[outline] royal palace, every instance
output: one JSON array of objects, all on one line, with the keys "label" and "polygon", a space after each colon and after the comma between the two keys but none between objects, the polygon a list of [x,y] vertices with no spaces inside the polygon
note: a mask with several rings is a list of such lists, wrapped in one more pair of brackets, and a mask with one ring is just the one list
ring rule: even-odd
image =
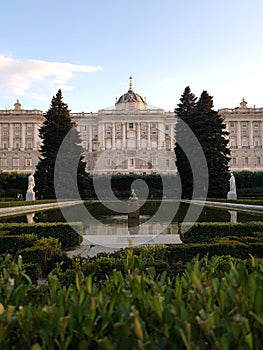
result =
[{"label": "royal palace", "polygon": [[[95,113],[71,113],[72,120],[76,123],[82,142],[83,152],[87,166],[87,172],[92,173],[140,174],[163,173],[171,174],[176,172],[174,151],[176,116],[173,112],[167,112],[162,109],[148,106],[145,99],[138,94],[134,92],[131,78],[128,91],[118,98],[112,108],[102,109]],[[7,172],[30,173],[34,172],[40,155],[39,151],[41,143],[38,132],[44,120],[44,112],[36,109],[32,110],[24,110],[17,99],[13,109],[0,110],[0,172]],[[239,107],[222,109],[217,112],[223,117],[229,136],[229,145],[231,152],[230,170],[235,171],[247,170],[252,171],[263,171],[262,137],[263,133],[263,108],[247,108],[247,102],[243,99]]]}]

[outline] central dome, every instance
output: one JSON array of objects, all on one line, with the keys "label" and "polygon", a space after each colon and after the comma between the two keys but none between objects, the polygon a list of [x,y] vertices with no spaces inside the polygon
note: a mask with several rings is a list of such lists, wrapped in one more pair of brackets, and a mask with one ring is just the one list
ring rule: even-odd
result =
[{"label": "central dome", "polygon": [[135,108],[140,109],[146,109],[147,104],[141,96],[133,91],[132,84],[132,77],[130,77],[130,81],[129,88],[128,92],[124,94],[119,98],[115,104],[116,108],[119,109],[124,109],[128,107],[127,104],[135,104]]}]

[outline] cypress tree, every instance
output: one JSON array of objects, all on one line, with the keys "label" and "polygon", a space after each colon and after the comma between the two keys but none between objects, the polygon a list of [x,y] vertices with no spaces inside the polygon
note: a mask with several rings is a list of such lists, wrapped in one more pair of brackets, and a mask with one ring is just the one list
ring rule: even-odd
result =
[{"label": "cypress tree", "polygon": [[193,123],[193,119],[196,103],[196,97],[191,91],[189,85],[185,89],[183,94],[181,95],[180,102],[175,110],[177,118],[176,131],[176,141],[175,145],[176,163],[177,169],[180,176],[182,189],[182,198],[191,198],[193,191],[193,177],[190,163],[188,159],[189,151],[187,156],[185,153],[185,146],[183,151],[182,145],[186,144],[189,145],[189,150],[191,143],[191,136],[184,125],[187,124],[190,128]]},{"label": "cypress tree", "polygon": [[[70,141],[68,147],[68,151],[65,155],[65,172],[67,168],[66,165],[70,164],[72,157],[79,157],[77,173],[78,184],[79,188],[83,188],[86,176],[85,169],[86,164],[83,160],[81,142],[80,137],[75,127],[75,124],[71,121],[70,112],[67,105],[62,100],[62,93],[60,88],[55,96],[53,96],[49,110],[44,114],[45,120],[39,131],[40,138],[42,139],[42,144],[40,150],[40,158],[36,168],[35,177],[36,189],[41,197],[46,198],[54,198],[56,197],[54,185],[54,172],[57,154],[62,143],[67,134],[70,132]],[[68,186],[68,188],[73,188],[70,183],[64,184],[62,183],[63,186]],[[69,191],[67,195],[71,195]]]},{"label": "cypress tree", "polygon": [[229,190],[229,184],[230,174],[229,169],[230,151],[228,147],[228,137],[229,133],[225,130],[225,125],[221,116],[217,112],[213,110],[213,98],[204,90],[196,104],[195,118],[196,122],[195,132],[205,154],[209,175],[209,182],[208,197],[222,197],[226,198],[227,193]]},{"label": "cypress tree", "polygon": [[[229,182],[230,174],[228,165],[230,158],[230,151],[228,147],[228,133],[225,129],[225,125],[222,119],[217,112],[213,110],[213,98],[204,90],[197,102],[188,85],[181,96],[179,105],[175,110],[178,119],[176,127],[176,143],[175,148],[177,168],[182,182],[182,198],[192,198],[193,192],[193,183],[203,185],[208,170],[209,181],[208,188],[208,197],[226,197],[229,187]],[[199,170],[194,182],[192,169],[198,167],[201,149],[205,155],[207,170],[203,166],[199,166]],[[192,131],[200,144],[194,142],[192,135],[185,129],[184,122]],[[179,146],[184,144],[184,150]],[[189,158],[192,160],[190,165]],[[187,155],[184,151],[187,150]]]}]

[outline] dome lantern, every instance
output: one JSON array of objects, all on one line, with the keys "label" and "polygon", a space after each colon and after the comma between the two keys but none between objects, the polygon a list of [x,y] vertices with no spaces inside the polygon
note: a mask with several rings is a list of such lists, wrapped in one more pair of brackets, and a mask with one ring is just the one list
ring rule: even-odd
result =
[{"label": "dome lantern", "polygon": [[132,84],[132,76],[130,76],[129,79],[130,79],[129,88],[128,92],[124,94],[116,101],[115,105],[116,109],[121,110],[121,109],[134,108],[142,110],[145,110],[147,107],[147,105],[143,98],[138,94],[134,92]]}]

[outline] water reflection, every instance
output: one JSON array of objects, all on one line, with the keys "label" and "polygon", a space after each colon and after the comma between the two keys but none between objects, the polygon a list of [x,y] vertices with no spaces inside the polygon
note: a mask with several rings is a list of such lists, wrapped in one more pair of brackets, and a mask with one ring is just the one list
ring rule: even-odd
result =
[{"label": "water reflection", "polygon": [[147,222],[151,217],[147,215],[142,215],[136,218],[127,218],[127,215],[115,215],[102,219],[103,225],[94,223],[90,224],[86,224],[85,233],[87,235],[138,235],[136,234],[145,235],[154,235],[160,232],[163,234],[169,234],[171,235],[178,234],[178,222],[171,223],[165,222],[153,222],[149,223]]},{"label": "water reflection", "polygon": [[233,223],[237,223],[237,211],[229,211],[230,217],[230,222]]},{"label": "water reflection", "polygon": [[27,221],[27,223],[35,223],[34,217],[35,219],[35,213],[31,213],[26,215]]}]

